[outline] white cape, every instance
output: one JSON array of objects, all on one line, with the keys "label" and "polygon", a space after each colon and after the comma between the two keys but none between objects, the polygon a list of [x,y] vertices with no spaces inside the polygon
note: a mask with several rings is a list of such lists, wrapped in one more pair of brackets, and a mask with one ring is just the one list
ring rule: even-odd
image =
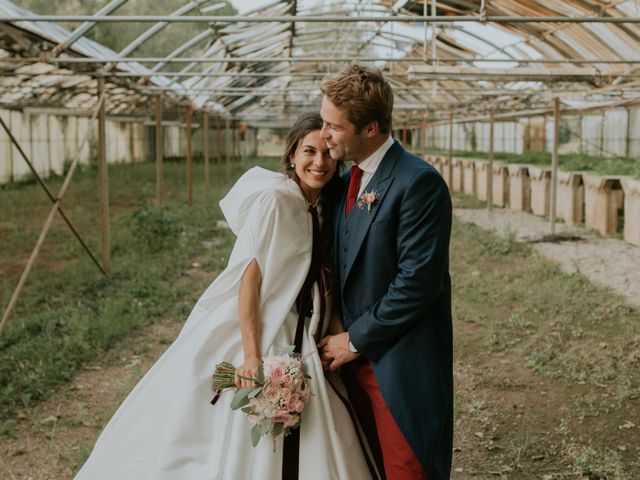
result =
[{"label": "white cape", "polygon": [[[210,404],[212,397],[211,375],[216,364],[225,360],[239,366],[243,359],[238,317],[238,288],[242,273],[255,258],[263,275],[261,294],[261,350],[263,355],[272,352],[274,347],[292,345],[297,318],[292,307],[307,274],[311,255],[312,225],[306,202],[297,185],[280,174],[256,167],[246,172],[219,204],[231,229],[238,236],[227,267],[206,290],[195,306],[177,339],[130,393],[101,434],[89,458],[75,478],[80,480],[277,480],[281,478],[282,438],[274,444],[264,437],[256,448],[251,447],[250,430],[252,425],[241,412],[230,410],[231,392],[225,392],[214,406]],[[370,477],[352,422],[345,408],[327,382],[312,335],[318,325],[319,315],[314,313],[303,338],[303,353],[313,395],[303,414],[300,435],[300,478],[306,480],[350,479],[357,480]],[[317,288],[313,310],[317,310]]]}]

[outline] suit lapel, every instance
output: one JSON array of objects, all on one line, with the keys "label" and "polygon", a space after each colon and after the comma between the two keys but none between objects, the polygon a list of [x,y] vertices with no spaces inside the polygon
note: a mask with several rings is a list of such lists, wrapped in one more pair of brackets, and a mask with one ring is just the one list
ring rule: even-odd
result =
[{"label": "suit lapel", "polygon": [[[337,204],[337,208],[334,213],[333,222],[333,233],[334,237],[333,240],[334,250],[333,254],[334,265],[339,265],[339,258],[338,245],[340,245],[339,238],[339,233],[346,220],[344,213],[346,206],[347,188],[343,185],[341,188],[341,192]],[[347,173],[345,173],[342,179],[343,180],[347,178]]]},{"label": "suit lapel", "polygon": [[[371,225],[380,209],[385,196],[393,182],[392,172],[396,163],[397,159],[403,150],[398,142],[394,142],[385,155],[374,175],[364,190],[369,193],[375,190],[376,194],[376,200],[371,207],[370,213],[365,205],[362,209],[355,205],[348,218],[348,226],[352,231],[351,243],[343,283],[344,285]],[[343,215],[344,207],[341,211],[341,215]]]}]

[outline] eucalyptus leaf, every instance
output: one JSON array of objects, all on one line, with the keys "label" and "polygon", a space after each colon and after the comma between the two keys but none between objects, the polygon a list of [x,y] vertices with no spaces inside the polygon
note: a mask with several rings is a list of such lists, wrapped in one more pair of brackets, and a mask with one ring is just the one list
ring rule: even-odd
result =
[{"label": "eucalyptus leaf", "polygon": [[273,427],[272,431],[272,435],[275,437],[276,437],[282,434],[284,428],[282,422],[276,422]]},{"label": "eucalyptus leaf", "polygon": [[236,410],[245,406],[250,402],[248,397],[249,393],[254,389],[250,388],[242,388],[237,391],[232,400],[231,405],[232,410]]},{"label": "eucalyptus leaf", "polygon": [[262,364],[261,364],[258,369],[257,376],[256,374],[256,379],[257,383],[262,384],[264,384],[265,380],[264,372],[264,368]]},{"label": "eucalyptus leaf", "polygon": [[251,439],[253,447],[256,447],[258,444],[262,435],[261,434],[260,424],[255,424],[251,430]]},{"label": "eucalyptus leaf", "polygon": [[261,431],[262,435],[267,435],[271,430],[271,420],[269,419],[264,419],[260,424]]},{"label": "eucalyptus leaf", "polygon": [[263,388],[264,387],[259,387],[254,389],[246,396],[250,399],[254,398],[258,395],[259,395]]}]

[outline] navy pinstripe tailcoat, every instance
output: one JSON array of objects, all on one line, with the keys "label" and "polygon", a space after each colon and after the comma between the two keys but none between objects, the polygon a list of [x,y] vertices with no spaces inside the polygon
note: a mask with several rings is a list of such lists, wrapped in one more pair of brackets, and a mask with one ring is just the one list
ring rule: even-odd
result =
[{"label": "navy pinstripe tailcoat", "polygon": [[431,480],[449,479],[451,466],[453,426],[453,400],[451,286],[448,264],[452,211],[450,196],[444,180],[432,166],[408,152],[396,140],[384,157],[365,191],[376,191],[376,199],[369,212],[367,205],[355,206],[347,218],[344,212],[350,172],[345,173],[334,217],[334,258],[338,289],[336,295],[342,307],[343,321],[353,344],[371,363],[382,394],[394,418]]}]

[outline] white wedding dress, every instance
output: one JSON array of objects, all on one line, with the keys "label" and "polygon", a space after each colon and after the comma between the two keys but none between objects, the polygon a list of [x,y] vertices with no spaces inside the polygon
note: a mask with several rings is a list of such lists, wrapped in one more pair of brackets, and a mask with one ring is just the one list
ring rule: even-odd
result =
[{"label": "white wedding dress", "polygon": [[[75,478],[81,480],[275,480],[281,479],[282,437],[277,440],[275,448],[270,438],[263,438],[255,449],[251,445],[250,430],[252,425],[241,412],[230,410],[231,392],[223,393],[215,405],[210,404],[213,395],[211,378],[215,365],[224,360],[240,365],[243,359],[238,317],[238,287],[243,272],[253,259],[257,261],[263,276],[261,291],[261,351],[265,354],[272,352],[274,347],[292,345],[297,318],[292,307],[306,277],[311,257],[312,225],[306,202],[297,184],[280,174],[256,167],[244,174],[219,205],[237,239],[227,267],[211,284],[198,301],[178,337],[132,391],[103,430],[90,456]],[[305,331],[302,350],[313,396],[303,413],[300,434],[299,478],[306,480],[355,480],[371,478],[350,417],[344,406],[326,380],[313,337],[320,315],[315,313]],[[316,286],[314,308],[318,304]],[[332,376],[334,386],[340,380]]]}]

